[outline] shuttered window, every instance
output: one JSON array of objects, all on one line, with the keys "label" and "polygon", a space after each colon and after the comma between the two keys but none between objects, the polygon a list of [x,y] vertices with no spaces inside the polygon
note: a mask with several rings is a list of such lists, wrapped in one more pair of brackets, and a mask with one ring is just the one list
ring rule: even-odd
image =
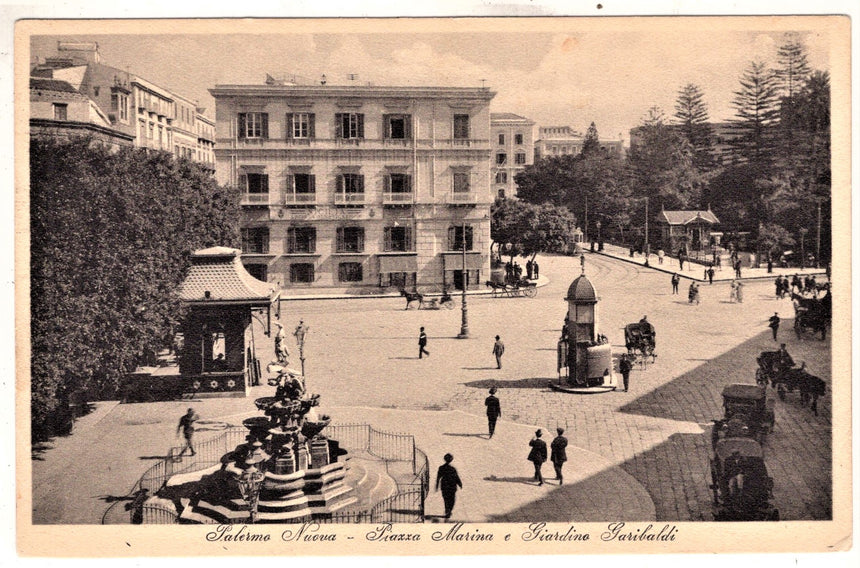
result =
[{"label": "shuttered window", "polygon": [[364,138],[364,115],[360,113],[336,113],[335,126],[335,137],[341,139],[357,139]]},{"label": "shuttered window", "polygon": [[338,227],[336,235],[336,252],[341,253],[360,253],[364,251],[364,227]]},{"label": "shuttered window", "polygon": [[448,250],[457,251],[463,251],[463,243],[464,227],[465,229],[465,250],[469,251],[473,250],[473,228],[469,225],[464,226],[460,225],[449,226],[448,235]]},{"label": "shuttered window", "polygon": [[413,252],[412,235],[411,227],[384,227],[384,237],[383,250],[386,252]]},{"label": "shuttered window", "polygon": [[312,113],[286,113],[286,133],[288,139],[311,139],[315,138],[315,115]]},{"label": "shuttered window", "polygon": [[238,113],[238,139],[268,138],[268,113],[252,112],[254,113]]}]

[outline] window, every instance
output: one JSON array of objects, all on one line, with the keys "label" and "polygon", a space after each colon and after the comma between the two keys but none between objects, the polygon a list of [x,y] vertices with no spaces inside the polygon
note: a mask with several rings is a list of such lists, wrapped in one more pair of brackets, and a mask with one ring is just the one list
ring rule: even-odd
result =
[{"label": "window", "polygon": [[407,227],[392,226],[384,228],[384,240],[383,251],[388,252],[411,252],[413,249],[412,245],[411,228]]},{"label": "window", "polygon": [[337,227],[336,244],[336,252],[341,253],[360,253],[364,251],[364,227]]},{"label": "window", "polygon": [[507,184],[507,172],[506,172],[500,171],[502,172],[497,172],[495,178],[495,183],[500,184]]},{"label": "window", "polygon": [[296,263],[290,265],[290,283],[313,283],[315,279],[314,274],[314,265],[311,263]]},{"label": "window", "polygon": [[338,270],[338,278],[340,282],[361,282],[363,279],[362,263],[352,262],[339,263]]},{"label": "window", "polygon": [[311,194],[315,193],[315,175],[304,173],[297,173],[292,175],[292,189],[294,193],[301,194]]},{"label": "window", "polygon": [[464,228],[465,230],[465,250],[469,251],[473,250],[473,231],[471,226],[455,225],[448,228],[448,250],[457,251],[463,251],[463,242]]},{"label": "window", "polygon": [[500,145],[504,145],[505,143],[505,136],[503,133],[499,133],[501,134],[498,134],[498,144]]},{"label": "window", "polygon": [[417,273],[413,272],[395,272],[391,273],[380,273],[380,287],[393,287],[401,289],[411,289],[415,287],[417,283]]},{"label": "window", "polygon": [[112,111],[116,112],[118,120],[124,122],[128,122],[129,118],[128,107],[128,95],[124,93],[116,92],[111,94],[111,107]]},{"label": "window", "polygon": [[470,190],[470,172],[453,172],[453,191],[457,193],[468,193]]},{"label": "window", "polygon": [[154,123],[150,122],[148,125],[148,130],[147,135],[148,139],[153,139],[154,137]]},{"label": "window", "polygon": [[364,193],[364,176],[360,174],[348,173],[337,176],[337,193],[360,194]]},{"label": "window", "polygon": [[384,177],[384,191],[392,193],[407,193],[411,192],[411,176],[406,174],[398,173],[393,173]]},{"label": "window", "polygon": [[503,188],[499,188],[497,194],[499,199],[504,199],[506,198],[505,189]]},{"label": "window", "polygon": [[268,254],[269,250],[269,231],[268,227],[259,227],[255,228],[246,228],[241,230],[242,244],[242,253],[249,254]]},{"label": "window", "polygon": [[515,144],[520,145],[524,144],[523,143],[523,134],[519,133],[515,134]]},{"label": "window", "polygon": [[524,165],[526,162],[526,154],[524,153],[517,153],[515,156],[515,163],[518,165]]},{"label": "window", "polygon": [[287,229],[287,245],[286,249],[288,254],[303,254],[301,253],[311,254],[315,253],[316,235],[316,227],[292,227]]},{"label": "window", "polygon": [[252,264],[248,265],[245,265],[245,268],[249,274],[251,274],[255,278],[264,282],[268,281],[267,280],[267,265],[263,264]]},{"label": "window", "polygon": [[384,115],[384,138],[393,139],[412,139],[411,126],[411,115]]},{"label": "window", "polygon": [[67,112],[68,104],[54,103],[53,106],[53,112],[54,120],[63,121],[67,121]]},{"label": "window", "polygon": [[498,153],[496,156],[496,165],[502,166],[501,165],[506,165],[507,158],[505,153]]},{"label": "window", "polygon": [[254,113],[238,113],[238,139],[247,139],[268,138],[268,113],[252,112]]},{"label": "window", "polygon": [[453,139],[468,139],[470,136],[469,114],[455,114],[453,117]]},{"label": "window", "polygon": [[310,139],[315,138],[315,115],[312,113],[287,113],[286,126],[287,138],[296,139]]},{"label": "window", "polygon": [[335,137],[339,139],[359,139],[364,138],[364,115],[359,113],[336,113],[335,128]]},{"label": "window", "polygon": [[269,193],[268,175],[259,173],[248,173],[239,175],[239,187],[244,190],[245,193],[261,194],[265,194]]}]

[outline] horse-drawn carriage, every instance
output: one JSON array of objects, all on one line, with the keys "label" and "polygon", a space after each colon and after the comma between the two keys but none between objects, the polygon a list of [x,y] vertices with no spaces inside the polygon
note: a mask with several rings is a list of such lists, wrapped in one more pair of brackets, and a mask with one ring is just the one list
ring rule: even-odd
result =
[{"label": "horse-drawn carriage", "polygon": [[822,340],[826,339],[827,327],[830,323],[832,312],[832,301],[829,286],[825,284],[825,294],[820,297],[806,297],[796,293],[792,294],[792,299],[795,311],[794,329],[798,339],[802,339],[804,333],[820,333]]},{"label": "horse-drawn carriage", "polygon": [[773,495],[773,478],[769,476],[764,460],[761,444],[752,438],[738,437],[720,439],[716,444],[710,463],[713,497],[715,507],[714,516],[716,521],[750,521],[779,520],[779,513],[772,503]]},{"label": "horse-drawn carriage", "polygon": [[638,361],[645,365],[647,358],[651,357],[652,363],[656,357],[655,351],[656,343],[655,337],[656,333],[652,324],[644,319],[639,322],[626,325],[624,330],[625,336],[625,343],[629,357],[634,361]]},{"label": "horse-drawn carriage", "polygon": [[492,289],[492,293],[493,297],[505,296],[510,297],[515,297],[524,296],[530,298],[534,298],[537,294],[536,283],[526,279],[522,279],[508,284],[491,281],[486,281],[486,286]]},{"label": "horse-drawn carriage", "polygon": [[724,415],[723,419],[715,420],[712,432],[712,447],[715,449],[721,439],[750,437],[760,442],[764,440],[765,435],[773,430],[775,423],[775,416],[771,405],[766,396],[766,388],[756,385],[736,383],[725,386],[722,392]]},{"label": "horse-drawn carriage", "polygon": [[787,354],[780,351],[764,351],[757,358],[758,368],[756,372],[756,383],[765,388],[769,382],[771,387],[777,389],[777,394],[781,400],[785,400],[787,394],[797,390],[800,395],[802,406],[811,403],[812,412],[817,416],[817,404],[818,398],[826,393],[826,385],[825,381],[807,371],[805,362],[802,362],[800,367],[795,367],[794,362]]},{"label": "horse-drawn carriage", "polygon": [[400,289],[400,295],[406,298],[406,305],[404,309],[409,309],[411,302],[417,302],[417,309],[439,309],[443,308],[450,309],[454,309],[454,301],[445,288],[439,298],[433,297],[425,299],[425,294],[420,293],[416,290],[409,292],[404,289]]}]

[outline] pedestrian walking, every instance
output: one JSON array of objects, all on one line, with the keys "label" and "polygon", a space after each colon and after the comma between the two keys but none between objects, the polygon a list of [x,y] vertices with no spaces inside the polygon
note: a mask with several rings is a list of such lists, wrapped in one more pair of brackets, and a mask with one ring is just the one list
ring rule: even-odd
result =
[{"label": "pedestrian walking", "polygon": [[775,291],[776,297],[777,299],[781,299],[783,297],[782,292],[782,280],[781,276],[777,276],[775,280]]},{"label": "pedestrian walking", "polygon": [[715,273],[713,266],[712,265],[707,269],[706,273],[709,281],[709,285],[713,285],[713,280]]},{"label": "pedestrian walking", "polygon": [[563,485],[563,475],[562,470],[563,464],[567,461],[566,448],[569,441],[563,435],[564,429],[558,426],[557,431],[557,435],[551,443],[551,451],[550,460],[553,464],[553,465],[559,485]]},{"label": "pedestrian walking", "polygon": [[622,354],[619,364],[619,369],[621,373],[623,378],[624,392],[627,392],[629,387],[629,376],[633,366],[629,356],[626,354]]},{"label": "pedestrian walking", "polygon": [[485,400],[486,411],[488,422],[489,439],[493,437],[497,420],[501,415],[500,400],[494,395],[497,391],[496,387],[489,388],[489,395]]},{"label": "pedestrian walking", "polygon": [[671,279],[672,287],[672,294],[676,296],[679,292],[678,291],[680,279],[680,276],[676,273],[674,273]]},{"label": "pedestrian walking", "polygon": [[731,282],[730,287],[730,302],[733,303],[736,301],[737,293],[737,281],[733,279]]},{"label": "pedestrian walking", "polygon": [[534,480],[538,481],[539,486],[543,485],[543,479],[541,470],[543,462],[547,461],[547,446],[544,440],[541,440],[542,432],[539,428],[535,433],[535,437],[529,443],[531,449],[527,458],[534,466]]},{"label": "pedestrian walking", "polygon": [[495,335],[495,341],[492,352],[494,354],[497,364],[497,368],[500,369],[502,368],[502,355],[504,354],[505,348],[504,344],[501,340],[499,335]]},{"label": "pedestrian walking", "polygon": [[743,303],[743,290],[744,284],[741,280],[737,282],[736,292],[736,296],[738,303]]},{"label": "pedestrian walking", "polygon": [[692,282],[689,289],[688,294],[688,303],[695,303],[697,306],[700,303],[699,290],[698,284],[696,282]]},{"label": "pedestrian walking", "polygon": [[457,489],[463,487],[461,480],[456,469],[450,465],[453,460],[452,454],[446,453],[443,458],[445,463],[438,468],[435,489],[438,492],[441,486],[445,512],[444,519],[450,519],[455,503]]},{"label": "pedestrian walking", "polygon": [[716,257],[716,265],[718,270],[721,271],[721,255],[717,254]]},{"label": "pedestrian walking", "polygon": [[192,456],[197,455],[193,445],[193,438],[195,431],[195,422],[200,419],[193,408],[188,408],[187,413],[180,418],[177,430],[177,437],[181,431],[185,440],[185,444],[181,451],[177,457],[181,457],[185,452],[186,450],[190,450],[190,455]]},{"label": "pedestrian walking", "polygon": [[684,269],[684,259],[683,255],[679,253],[678,258],[679,264],[679,268],[682,272]]},{"label": "pedestrian walking", "polygon": [[741,262],[739,259],[735,261],[734,265],[735,275],[738,279],[742,277],[741,268]]},{"label": "pedestrian walking", "polygon": [[769,322],[768,326],[771,328],[774,341],[777,341],[777,335],[780,324],[780,319],[777,312],[775,312],[774,315],[769,318]]},{"label": "pedestrian walking", "polygon": [[665,253],[663,249],[658,249],[657,253],[658,259],[658,264],[662,266],[665,254]]},{"label": "pedestrian walking", "polygon": [[535,280],[539,280],[539,265],[537,261],[533,261],[533,275]]},{"label": "pedestrian walking", "polygon": [[421,359],[423,355],[429,356],[430,352],[426,350],[427,340],[427,336],[425,332],[425,328],[421,326],[420,330],[418,343],[419,347],[419,359]]},{"label": "pedestrian walking", "polygon": [[533,278],[533,262],[529,259],[526,264],[527,279],[532,280]]}]

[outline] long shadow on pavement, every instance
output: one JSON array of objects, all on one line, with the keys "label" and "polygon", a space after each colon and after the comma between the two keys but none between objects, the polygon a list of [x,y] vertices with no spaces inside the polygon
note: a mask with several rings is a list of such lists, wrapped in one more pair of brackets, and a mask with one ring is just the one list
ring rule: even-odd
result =
[{"label": "long shadow on pavement", "polygon": [[[789,394],[785,401],[776,400],[775,390],[768,388],[768,398],[775,398],[776,428],[764,442],[765,462],[774,481],[775,503],[783,520],[820,520],[832,518],[832,486],[831,397],[826,395],[819,402],[819,416],[814,416],[808,407],[800,406],[798,393]],[[710,428],[705,428],[703,434],[673,434],[664,442],[622,463],[620,467],[643,485],[654,502],[658,521],[710,521],[709,467],[710,451]],[[726,385],[736,382],[754,383],[757,355],[763,350],[777,349],[766,331],[621,407],[620,412],[678,421],[705,424],[723,416],[721,393]],[[831,385],[830,341],[808,340],[790,342],[789,351],[799,365],[803,359],[817,361],[812,371]],[[738,370],[743,370],[742,378],[738,378]]]},{"label": "long shadow on pavement", "polygon": [[540,377],[534,377],[508,381],[493,379],[487,379],[467,382],[462,384],[465,386],[482,389],[493,387],[500,388],[536,388],[549,389],[550,382],[557,382],[558,378]]}]

